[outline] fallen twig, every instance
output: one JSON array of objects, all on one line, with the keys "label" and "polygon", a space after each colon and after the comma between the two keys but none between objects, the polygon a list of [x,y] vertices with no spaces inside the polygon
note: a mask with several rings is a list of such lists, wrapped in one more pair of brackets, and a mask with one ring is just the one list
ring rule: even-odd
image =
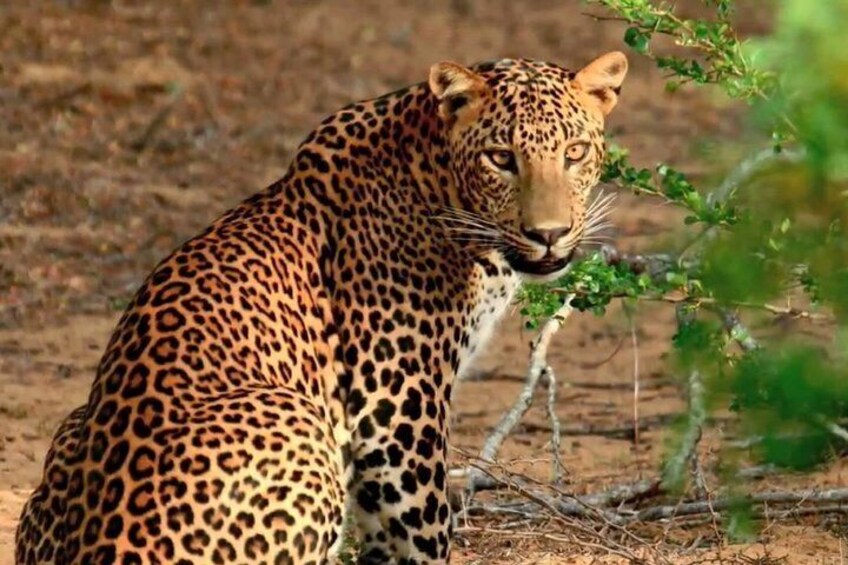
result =
[{"label": "fallen twig", "polygon": [[[561,430],[561,436],[590,436],[594,435],[604,437],[610,439],[617,439],[633,441],[634,435],[632,423],[625,426],[615,427],[602,427],[590,425],[586,425],[577,427],[563,427]],[[647,416],[642,418],[640,424],[640,431],[644,433],[657,428],[665,426],[676,420],[678,416],[674,414],[661,414],[654,416]],[[528,432],[552,432],[551,426],[543,424],[529,423],[522,424],[522,428]]]},{"label": "fallen twig", "polygon": [[468,465],[493,481],[520,495],[526,502],[476,505],[468,508],[467,513],[504,513],[527,517],[533,515],[533,507],[544,509],[559,518],[580,518],[600,521],[635,539],[639,539],[623,527],[627,524],[637,522],[654,522],[709,513],[715,523],[721,512],[742,504],[756,506],[765,505],[775,511],[774,506],[792,504],[792,508],[778,509],[783,517],[816,513],[809,505],[813,505],[822,513],[848,513],[848,488],[824,490],[812,489],[800,491],[771,491],[755,493],[740,497],[713,497],[708,491],[705,499],[653,506],[636,510],[632,506],[664,492],[660,480],[644,480],[632,484],[616,486],[604,492],[578,496],[566,492],[552,485],[546,485],[527,476],[506,472],[500,467],[496,475],[492,463],[473,458]]},{"label": "fallen twig", "polygon": [[[848,489],[833,489],[822,491],[813,490],[801,491],[776,491],[757,493],[738,498],[721,498],[710,501],[700,501],[686,502],[675,505],[666,505],[646,508],[638,512],[634,519],[640,521],[653,521],[667,519],[674,517],[722,511],[737,505],[741,502],[751,504],[783,504],[803,502],[808,504],[823,503],[848,502]],[[848,504],[844,504],[844,511],[848,513]]]},{"label": "fallen twig", "polygon": [[[568,387],[571,389],[583,388],[591,390],[632,390],[632,382],[629,380],[625,382],[606,382],[584,381],[576,381],[568,380]],[[464,377],[464,381],[479,381],[492,382],[496,381],[519,382],[525,382],[526,375],[503,373],[486,372],[481,374],[474,374]],[[660,389],[674,385],[677,381],[672,379],[655,377],[651,382],[641,384],[642,391],[648,391]],[[593,369],[604,363],[586,363],[574,362],[574,365],[582,369]]]},{"label": "fallen twig", "polygon": [[780,469],[776,466],[772,464],[767,464],[744,468],[737,470],[736,472],[736,476],[742,479],[759,479],[767,476],[776,474],[780,472]]}]

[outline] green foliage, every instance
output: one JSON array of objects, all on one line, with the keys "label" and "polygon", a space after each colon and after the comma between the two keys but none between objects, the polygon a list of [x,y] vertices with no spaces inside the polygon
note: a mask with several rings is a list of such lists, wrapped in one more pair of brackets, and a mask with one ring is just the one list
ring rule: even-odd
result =
[{"label": "green foliage", "polygon": [[809,153],[808,166],[814,167],[818,174],[831,180],[845,181],[848,177],[848,138],[845,134],[845,128],[848,123],[848,106],[845,102],[848,86],[845,78],[848,71],[848,51],[845,47],[845,26],[848,21],[848,3],[844,0],[822,0],[818,2],[799,0],[782,0],[773,35],[758,44],[763,61],[779,77],[780,93],[764,108],[771,119],[783,115],[788,117],[796,137]]},{"label": "green foliage", "polygon": [[789,267],[781,258],[779,252],[781,241],[776,235],[773,226],[767,222],[758,222],[754,217],[738,224],[733,231],[723,233],[701,254],[700,273],[702,283],[719,302],[728,306],[743,303],[762,303],[780,296],[785,289],[790,275],[786,272]]},{"label": "green foliage", "polygon": [[693,370],[710,372],[716,368],[712,366],[720,364],[722,353],[727,343],[722,333],[721,325],[715,319],[693,319],[685,323],[681,323],[673,339],[673,345],[678,353],[677,363],[688,373]]},{"label": "green foliage", "polygon": [[[775,75],[771,72],[754,67],[746,50],[746,44],[738,40],[731,24],[732,4],[730,0],[704,1],[714,8],[716,19],[712,21],[680,18],[675,12],[673,2],[653,2],[649,0],[588,0],[589,3],[604,7],[629,24],[624,36],[624,42],[638,53],[652,58],[660,69],[668,71],[671,75],[666,85],[669,91],[677,90],[683,83],[718,84],[730,97],[746,100],[756,97],[764,97],[771,91],[775,80]],[[651,42],[656,34],[671,36],[677,44],[700,53],[700,59],[657,55],[652,48]]]},{"label": "green foliage", "polygon": [[739,413],[743,426],[764,437],[760,449],[764,458],[779,465],[801,469],[813,466],[822,460],[829,452],[831,435],[825,423],[836,421],[848,414],[848,372],[841,367],[828,362],[822,352],[813,348],[789,345],[778,351],[758,351],[742,358],[734,368],[734,376],[717,385],[729,387],[732,409]]},{"label": "green foliage", "polygon": [[603,169],[601,181],[614,184],[631,190],[638,194],[658,196],[691,212],[685,219],[686,224],[702,223],[711,226],[732,226],[737,220],[737,211],[728,201],[717,201],[698,192],[684,174],[664,164],[658,164],[654,171],[644,168],[633,167],[627,160],[628,152],[620,147],[612,146],[608,150]]},{"label": "green foliage", "polygon": [[[735,144],[738,165],[719,187],[701,185],[664,163],[650,169],[631,165],[625,148],[609,148],[602,180],[638,194],[660,199],[685,211],[685,242],[663,269],[649,272],[634,270],[625,262],[608,263],[600,253],[576,263],[562,279],[549,286],[528,285],[521,293],[522,311],[532,328],[552,315],[569,295],[575,308],[602,314],[613,299],[662,300],[670,297],[685,316],[674,339],[675,365],[682,377],[697,374],[705,390],[701,403],[690,403],[690,413],[682,419],[680,441],[671,443],[670,483],[682,483],[686,468],[677,453],[691,437],[692,427],[704,424],[703,411],[730,410],[737,415],[735,431],[742,436],[757,438],[754,454],[766,462],[806,470],[846,446],[843,424],[848,420],[848,371],[844,352],[848,343],[848,126],[848,51],[844,47],[844,27],[848,19],[848,0],[777,0],[774,33],[757,41],[739,41],[732,25],[732,0],[703,0],[713,10],[711,19],[687,19],[676,14],[673,3],[644,0],[588,0],[626,24],[623,41],[665,71],[671,92],[688,83],[713,87],[749,105],[763,143],[755,150]],[[835,319],[834,341],[808,345],[793,337],[755,342],[744,326],[727,322],[739,310],[768,311],[770,301],[785,299],[793,293],[804,292],[812,308]],[[726,525],[731,536],[744,537],[753,530],[743,495]],[[653,40],[658,33],[672,38],[689,56],[669,56],[655,51]],[[727,462],[736,458],[728,447]]]},{"label": "green foliage", "polygon": [[604,314],[607,306],[614,298],[632,297],[633,298],[651,295],[660,296],[686,281],[671,276],[657,282],[645,273],[635,273],[629,266],[622,264],[608,264],[598,252],[585,259],[577,263],[559,280],[552,286],[533,284],[524,285],[520,291],[518,299],[523,305],[520,313],[527,319],[526,326],[530,329],[535,329],[541,322],[555,314],[569,294],[574,296],[570,304],[579,311],[591,311],[598,315]]}]

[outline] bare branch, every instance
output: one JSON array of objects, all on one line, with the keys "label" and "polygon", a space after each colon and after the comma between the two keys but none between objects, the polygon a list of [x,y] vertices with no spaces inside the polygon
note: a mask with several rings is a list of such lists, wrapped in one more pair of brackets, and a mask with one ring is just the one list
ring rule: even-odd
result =
[{"label": "bare branch", "polygon": [[684,475],[684,471],[688,465],[693,475],[694,482],[693,486],[697,495],[703,495],[705,487],[698,460],[697,448],[701,438],[703,425],[706,420],[706,411],[704,403],[704,391],[700,373],[696,370],[692,370],[689,375],[688,384],[689,408],[685,428],[681,435],[679,446],[670,457],[666,463],[664,471],[664,482],[671,484],[677,484]]},{"label": "bare branch", "polygon": [[[521,420],[532,405],[533,394],[543,373],[549,369],[547,363],[547,350],[554,335],[573,311],[571,304],[572,295],[566,297],[562,305],[555,315],[546,321],[539,333],[531,345],[530,362],[524,386],[515,403],[504,415],[492,431],[485,442],[480,454],[482,460],[490,462],[494,461],[504,440]],[[483,485],[487,482],[480,474],[472,471],[469,475],[468,483],[466,488],[470,496],[476,490],[478,481]]]},{"label": "bare branch", "polygon": [[751,335],[746,326],[743,325],[736,313],[725,309],[721,314],[725,330],[732,339],[746,352],[751,352],[760,349],[760,345],[756,339]]},{"label": "bare branch", "polygon": [[788,150],[776,151],[770,147],[758,152],[743,161],[725,177],[723,181],[708,197],[708,203],[726,200],[731,197],[738,188],[750,180],[756,175],[775,163],[785,163],[792,164],[801,162],[805,157],[805,152],[798,150]]},{"label": "bare branch", "polygon": [[[680,438],[680,444],[666,463],[664,471],[664,482],[674,485],[680,482],[688,464],[693,482],[692,486],[696,496],[703,497],[707,491],[698,456],[698,446],[702,436],[702,430],[707,418],[707,414],[704,396],[704,388],[700,372],[694,368],[690,370],[687,382],[688,396],[688,407],[686,424]],[[691,322],[692,313],[679,306],[676,310],[676,317],[678,328],[682,328]]]},{"label": "bare branch", "polygon": [[634,448],[638,449],[640,439],[639,416],[639,406],[640,384],[638,339],[632,312],[626,307],[627,316],[629,321],[631,341],[633,350],[633,372],[632,379],[633,383],[632,408],[633,442]]},{"label": "bare branch", "polygon": [[557,383],[555,375],[551,367],[547,367],[544,373],[547,381],[548,389],[547,409],[548,417],[551,423],[551,441],[552,471],[552,483],[559,484],[562,480],[564,468],[560,456],[561,431],[560,426],[560,422],[556,413],[556,397]]}]

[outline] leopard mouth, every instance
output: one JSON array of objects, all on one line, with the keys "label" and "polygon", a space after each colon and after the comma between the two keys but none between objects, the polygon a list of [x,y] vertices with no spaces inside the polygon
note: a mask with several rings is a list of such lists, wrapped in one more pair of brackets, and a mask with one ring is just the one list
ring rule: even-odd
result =
[{"label": "leopard mouth", "polygon": [[574,256],[574,248],[565,257],[558,257],[554,255],[549,251],[540,259],[536,260],[530,260],[520,253],[511,253],[507,254],[507,261],[511,268],[519,274],[537,277],[545,277],[563,270],[569,265]]}]

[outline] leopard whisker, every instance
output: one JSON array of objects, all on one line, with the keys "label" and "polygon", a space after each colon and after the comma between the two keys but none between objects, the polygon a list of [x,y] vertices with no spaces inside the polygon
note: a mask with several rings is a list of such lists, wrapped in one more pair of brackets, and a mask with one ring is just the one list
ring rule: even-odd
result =
[{"label": "leopard whisker", "polygon": [[433,218],[445,221],[463,221],[477,224],[481,224],[495,227],[495,223],[482,217],[477,214],[456,208],[443,208],[440,214]]},{"label": "leopard whisker", "polygon": [[588,217],[611,208],[614,203],[617,199],[617,193],[602,193],[597,196],[587,208],[586,213]]},{"label": "leopard whisker", "polygon": [[614,241],[614,238],[602,238],[600,239],[587,239],[581,240],[580,245],[603,245]]},{"label": "leopard whisker", "polygon": [[615,209],[614,205],[616,199],[614,195],[610,197],[607,197],[600,201],[596,200],[587,210],[586,217],[589,223],[595,222],[600,219],[607,218]]},{"label": "leopard whisker", "polygon": [[499,234],[498,231],[490,228],[486,228],[478,226],[474,226],[468,227],[464,225],[457,226],[446,226],[445,229],[450,232],[459,233],[463,232],[468,233],[478,233]]},{"label": "leopard whisker", "polygon": [[493,226],[482,224],[468,220],[456,219],[452,219],[448,222],[445,222],[445,229],[452,230],[474,229],[482,231],[497,232],[498,230]]},{"label": "leopard whisker", "polygon": [[584,235],[588,235],[599,232],[608,230],[614,228],[614,225],[610,222],[606,220],[598,220],[598,221],[590,223],[585,226],[583,231]]},{"label": "leopard whisker", "polygon": [[495,245],[501,243],[497,240],[488,238],[468,237],[459,237],[457,238],[451,238],[451,241],[459,242],[472,243],[483,243]]}]

